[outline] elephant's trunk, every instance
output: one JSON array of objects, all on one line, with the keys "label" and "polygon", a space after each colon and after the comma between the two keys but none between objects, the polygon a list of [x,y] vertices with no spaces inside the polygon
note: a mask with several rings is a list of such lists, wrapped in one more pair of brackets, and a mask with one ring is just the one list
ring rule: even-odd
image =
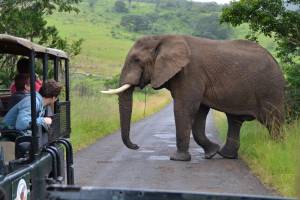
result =
[{"label": "elephant's trunk", "polygon": [[130,128],[132,109],[132,98],[134,87],[130,87],[130,88],[123,92],[119,94],[119,110],[120,114],[121,132],[123,142],[128,148],[133,149],[137,149],[140,147],[139,146],[131,142],[129,134],[130,134]]}]

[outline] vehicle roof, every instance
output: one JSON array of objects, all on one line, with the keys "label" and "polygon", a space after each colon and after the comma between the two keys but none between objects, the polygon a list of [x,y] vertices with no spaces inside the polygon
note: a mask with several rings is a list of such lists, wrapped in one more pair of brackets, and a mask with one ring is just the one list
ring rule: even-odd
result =
[{"label": "vehicle roof", "polygon": [[36,44],[26,39],[9,35],[5,34],[0,34],[0,53],[7,53],[17,55],[30,56],[30,53],[32,50],[35,51],[37,57],[42,57],[46,54],[48,54],[50,59],[57,57],[65,59],[68,59],[68,54],[61,50],[56,49],[52,48],[43,47],[43,46]]}]

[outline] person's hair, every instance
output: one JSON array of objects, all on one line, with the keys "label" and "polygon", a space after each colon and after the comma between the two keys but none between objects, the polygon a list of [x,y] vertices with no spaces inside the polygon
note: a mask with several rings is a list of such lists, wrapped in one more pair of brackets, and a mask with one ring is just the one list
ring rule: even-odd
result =
[{"label": "person's hair", "polygon": [[28,58],[22,58],[18,60],[17,65],[17,69],[18,73],[22,74],[23,73],[28,73],[29,75],[30,71],[30,62]]},{"label": "person's hair", "polygon": [[39,93],[40,93],[42,97],[48,98],[57,97],[59,95],[62,88],[61,84],[58,82],[54,80],[48,80],[44,82],[43,82],[42,86],[39,91]]},{"label": "person's hair", "polygon": [[25,89],[25,85],[30,85],[30,78],[29,74],[17,74],[14,79],[16,91],[24,91]]}]

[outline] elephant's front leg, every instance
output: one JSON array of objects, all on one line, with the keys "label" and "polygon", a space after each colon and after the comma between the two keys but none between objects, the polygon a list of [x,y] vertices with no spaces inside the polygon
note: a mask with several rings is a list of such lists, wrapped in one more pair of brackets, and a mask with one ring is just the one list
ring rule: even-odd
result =
[{"label": "elephant's front leg", "polygon": [[218,151],[220,148],[220,146],[218,144],[214,143],[208,139],[205,133],[206,119],[210,108],[206,106],[202,105],[201,105],[199,110],[195,116],[195,119],[192,127],[192,131],[195,142],[203,148],[205,153],[205,158],[208,159],[212,158]]},{"label": "elephant's front leg", "polygon": [[200,103],[195,105],[195,102],[191,102],[180,100],[178,100],[174,99],[174,113],[175,117],[176,133],[176,140],[177,150],[170,158],[171,160],[184,161],[189,161],[191,160],[191,156],[189,152],[189,148],[190,136],[193,118],[198,106],[200,105]]}]

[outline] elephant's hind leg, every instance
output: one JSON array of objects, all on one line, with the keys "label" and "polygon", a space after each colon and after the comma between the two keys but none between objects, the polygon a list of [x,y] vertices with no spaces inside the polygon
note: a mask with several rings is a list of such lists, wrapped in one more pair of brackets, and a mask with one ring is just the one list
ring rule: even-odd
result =
[{"label": "elephant's hind leg", "polygon": [[227,115],[228,123],[228,128],[227,139],[225,144],[219,152],[218,152],[222,157],[227,158],[234,159],[238,158],[238,152],[240,144],[240,129],[242,124],[244,120],[239,116],[229,114],[225,114]]},{"label": "elephant's hind leg", "polygon": [[207,107],[203,105],[201,105],[199,110],[196,115],[194,121],[192,128],[192,131],[195,142],[203,148],[205,153],[205,158],[208,159],[212,158],[218,151],[220,148],[220,146],[219,145],[212,142],[208,139],[205,133],[205,128],[207,115],[209,111],[209,107]]}]

